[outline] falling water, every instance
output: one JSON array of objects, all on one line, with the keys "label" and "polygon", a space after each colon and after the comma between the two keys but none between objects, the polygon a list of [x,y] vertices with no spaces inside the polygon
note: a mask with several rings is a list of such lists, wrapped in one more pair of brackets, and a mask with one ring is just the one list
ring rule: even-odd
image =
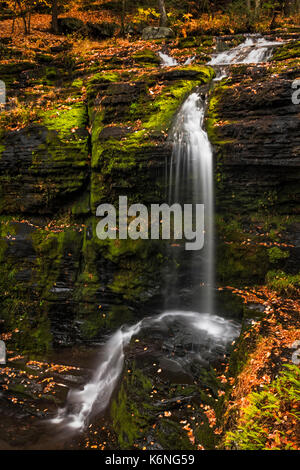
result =
[{"label": "falling water", "polygon": [[[205,104],[198,93],[192,93],[183,104],[176,118],[171,135],[173,142],[173,149],[171,161],[169,181],[169,203],[181,203],[204,204],[205,218],[205,225],[204,248],[198,256],[193,255],[192,264],[192,283],[202,282],[204,286],[204,299],[201,303],[201,310],[207,313],[213,313],[214,258],[214,220],[213,167],[213,154],[211,145],[204,127]],[[200,270],[202,278],[200,280]]]},{"label": "falling water", "polygon": [[[159,53],[158,53],[162,63],[163,68],[164,67],[172,67],[177,66],[179,65],[178,61],[169,55],[160,51]],[[195,60],[196,56],[191,56],[193,57],[188,57],[183,64],[185,66],[189,65]]]}]

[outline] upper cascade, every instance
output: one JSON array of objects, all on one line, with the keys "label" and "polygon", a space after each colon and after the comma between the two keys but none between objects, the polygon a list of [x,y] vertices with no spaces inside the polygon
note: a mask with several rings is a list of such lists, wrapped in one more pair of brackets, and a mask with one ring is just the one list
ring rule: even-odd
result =
[{"label": "upper cascade", "polygon": [[273,52],[273,48],[283,43],[282,42],[276,41],[268,41],[261,37],[252,37],[248,36],[245,41],[238,46],[234,48],[224,52],[215,54],[213,58],[207,63],[210,65],[221,65],[242,64],[246,64],[267,62],[271,57]]}]

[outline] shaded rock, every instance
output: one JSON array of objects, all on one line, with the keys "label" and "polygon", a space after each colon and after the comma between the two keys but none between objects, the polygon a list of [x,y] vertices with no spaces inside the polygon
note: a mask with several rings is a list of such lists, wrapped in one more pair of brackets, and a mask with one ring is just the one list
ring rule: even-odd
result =
[{"label": "shaded rock", "polygon": [[[223,179],[222,194],[219,198],[218,205],[228,211],[228,207],[246,211],[255,210],[259,207],[276,207],[282,213],[290,214],[296,212],[299,198],[300,152],[299,125],[297,117],[300,108],[292,103],[291,94],[291,85],[297,73],[297,69],[285,72],[271,77],[266,70],[259,67],[248,67],[245,74],[245,66],[237,66],[228,87],[224,88],[220,85],[215,94],[215,107],[214,112],[217,118],[210,121],[208,127],[211,140],[221,150],[223,157],[222,163]],[[223,125],[218,125],[218,121],[222,121]]]},{"label": "shaded rock", "polygon": [[173,31],[171,28],[165,27],[147,27],[143,29],[142,35],[142,39],[146,40],[153,39],[173,38],[175,36]]},{"label": "shaded rock", "polygon": [[63,34],[70,34],[81,31],[85,29],[85,23],[81,20],[77,18],[73,18],[69,17],[71,18],[58,18],[58,28],[60,33]]},{"label": "shaded rock", "polygon": [[100,132],[99,136],[99,140],[102,141],[113,138],[113,139],[120,140],[131,131],[131,128],[127,127],[116,126],[112,126],[110,127],[106,127]]},{"label": "shaded rock", "polygon": [[58,53],[70,50],[72,47],[71,43],[67,42],[64,42],[56,46],[52,46],[50,49],[51,52],[54,53]]},{"label": "shaded rock", "polygon": [[147,24],[144,22],[140,22],[138,23],[128,23],[125,27],[125,33],[131,35],[138,35],[142,34],[143,30],[147,27]]},{"label": "shaded rock", "polygon": [[104,39],[113,37],[117,29],[117,25],[118,24],[105,22],[101,23],[97,23],[87,22],[88,34],[89,36],[94,38],[97,39]]}]

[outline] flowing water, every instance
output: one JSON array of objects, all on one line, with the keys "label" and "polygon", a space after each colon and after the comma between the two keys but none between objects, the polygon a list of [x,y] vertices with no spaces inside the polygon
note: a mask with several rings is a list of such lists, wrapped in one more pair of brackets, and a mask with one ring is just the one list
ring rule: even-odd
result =
[{"label": "flowing water", "polygon": [[[159,315],[145,319],[130,327],[122,327],[114,333],[106,344],[102,353],[101,362],[92,379],[82,390],[70,390],[65,408],[59,410],[58,414],[51,422],[67,429],[77,431],[85,429],[92,417],[104,411],[108,405],[112,395],[118,383],[123,370],[125,357],[125,349],[133,337],[143,331],[150,335],[156,328],[160,330],[169,329],[175,321],[179,322],[181,331],[186,330],[185,334],[194,335],[194,350],[189,353],[204,363],[216,355],[217,351],[225,351],[227,344],[237,337],[240,329],[238,324],[234,321],[225,319],[216,315],[185,311],[166,311]],[[185,367],[190,360],[190,355],[179,358],[181,367]],[[197,336],[204,343],[205,351],[201,349],[202,344],[197,344]]]},{"label": "flowing water", "polygon": [[270,58],[272,56],[273,48],[279,44],[278,42],[268,41],[263,38],[257,37],[248,37],[245,41],[235,48],[215,55],[207,64],[214,65],[247,64],[267,62]]},{"label": "flowing water", "polygon": [[[220,351],[224,353],[228,344],[238,336],[240,328],[237,323],[216,314],[213,301],[214,271],[214,209],[213,178],[213,153],[207,134],[204,129],[205,102],[198,92],[193,92],[183,104],[176,117],[170,136],[173,143],[173,150],[169,170],[169,202],[191,203],[200,203],[205,205],[205,222],[204,249],[189,256],[185,274],[193,285],[202,284],[201,301],[195,310],[184,309],[179,300],[180,282],[173,272],[168,272],[165,277],[167,282],[165,309],[163,313],[145,318],[132,326],[123,326],[111,336],[102,349],[99,358],[99,363],[91,380],[80,390],[71,390],[68,396],[66,406],[59,411],[52,423],[73,431],[83,430],[94,416],[105,411],[109,404],[113,393],[118,386],[124,366],[126,348],[134,337],[141,333],[150,341],[155,331],[160,331],[163,337],[164,332],[173,330],[176,343],[176,334],[179,344],[184,336],[192,339],[188,342],[193,345],[189,350],[177,355],[173,353],[172,360],[184,368],[194,359],[209,364]],[[212,65],[239,63],[257,63],[268,58],[274,44],[261,39],[248,38],[244,43],[232,50],[218,54],[210,61]],[[159,53],[166,66],[174,65],[175,60],[164,54]]]},{"label": "flowing water", "polygon": [[[174,67],[180,65],[177,60],[172,57],[169,55],[160,51],[158,54],[161,60],[161,65],[164,67]],[[194,56],[187,58],[185,62],[182,64],[185,66],[189,65],[194,61],[196,57]]]},{"label": "flowing water", "polygon": [[167,67],[177,66],[178,64],[177,60],[165,53],[161,52],[159,52],[159,56],[161,60],[162,64],[162,66]]},{"label": "flowing water", "polygon": [[[192,284],[203,284],[205,289],[201,307],[201,311],[207,313],[213,313],[213,305],[214,265],[214,221],[213,168],[213,155],[212,148],[204,128],[205,104],[198,93],[192,93],[183,104],[176,118],[171,134],[171,138],[173,142],[173,149],[169,174],[169,204],[180,203],[204,204],[205,219],[204,234],[204,249],[199,253],[193,253],[190,260],[190,276]],[[176,294],[178,287],[173,277],[169,283],[173,288],[173,295],[176,303]],[[183,252],[184,257],[188,254]]]}]

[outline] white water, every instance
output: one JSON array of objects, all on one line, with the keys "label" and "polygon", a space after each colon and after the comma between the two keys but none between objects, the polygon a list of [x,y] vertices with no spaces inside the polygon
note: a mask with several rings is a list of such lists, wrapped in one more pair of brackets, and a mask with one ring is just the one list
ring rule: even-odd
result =
[{"label": "white water", "polygon": [[213,313],[213,307],[212,290],[214,283],[214,207],[213,174],[213,151],[204,127],[205,104],[197,93],[192,93],[186,100],[182,106],[175,120],[171,137],[173,141],[173,149],[171,161],[169,181],[169,203],[182,202],[182,198],[185,198],[184,202],[204,204],[205,212],[205,225],[204,248],[205,260],[202,269],[205,272],[202,281],[207,288],[205,294],[206,299],[203,308],[205,312]]},{"label": "white water", "polygon": [[248,37],[244,42],[235,48],[215,55],[208,64],[213,65],[217,65],[244,64],[259,63],[268,61],[272,55],[273,47],[277,46],[283,43],[266,41],[264,38]]},{"label": "white water", "polygon": [[178,64],[177,60],[167,54],[163,53],[164,52],[159,52],[159,57],[160,57],[162,62],[162,66],[167,67],[177,66]]},{"label": "white water", "polygon": [[190,329],[191,332],[200,331],[209,339],[219,347],[224,347],[239,335],[239,325],[232,321],[224,319],[215,315],[201,314],[196,312],[174,311],[169,311],[151,318],[146,318],[131,327],[122,327],[115,333],[114,333],[106,344],[102,353],[101,363],[97,369],[91,381],[85,385],[84,390],[71,390],[68,395],[67,404],[63,409],[59,410],[57,417],[50,421],[54,424],[60,424],[61,426],[70,430],[77,431],[83,430],[88,424],[92,416],[105,410],[109,403],[113,392],[117,385],[123,370],[125,357],[124,350],[134,336],[135,336],[144,329],[148,332],[151,327],[168,327],[176,320],[184,320],[184,328]]},{"label": "white water", "polygon": [[[161,52],[158,52],[159,56],[162,62],[162,66],[165,67],[171,67],[178,66],[179,64],[177,60],[165,53]],[[194,61],[196,57],[194,56],[187,58],[183,65],[185,66],[189,65]]]},{"label": "white water", "polygon": [[183,65],[185,65],[183,66],[189,65],[195,60],[196,56],[191,56],[193,57],[190,57],[185,61]]}]

